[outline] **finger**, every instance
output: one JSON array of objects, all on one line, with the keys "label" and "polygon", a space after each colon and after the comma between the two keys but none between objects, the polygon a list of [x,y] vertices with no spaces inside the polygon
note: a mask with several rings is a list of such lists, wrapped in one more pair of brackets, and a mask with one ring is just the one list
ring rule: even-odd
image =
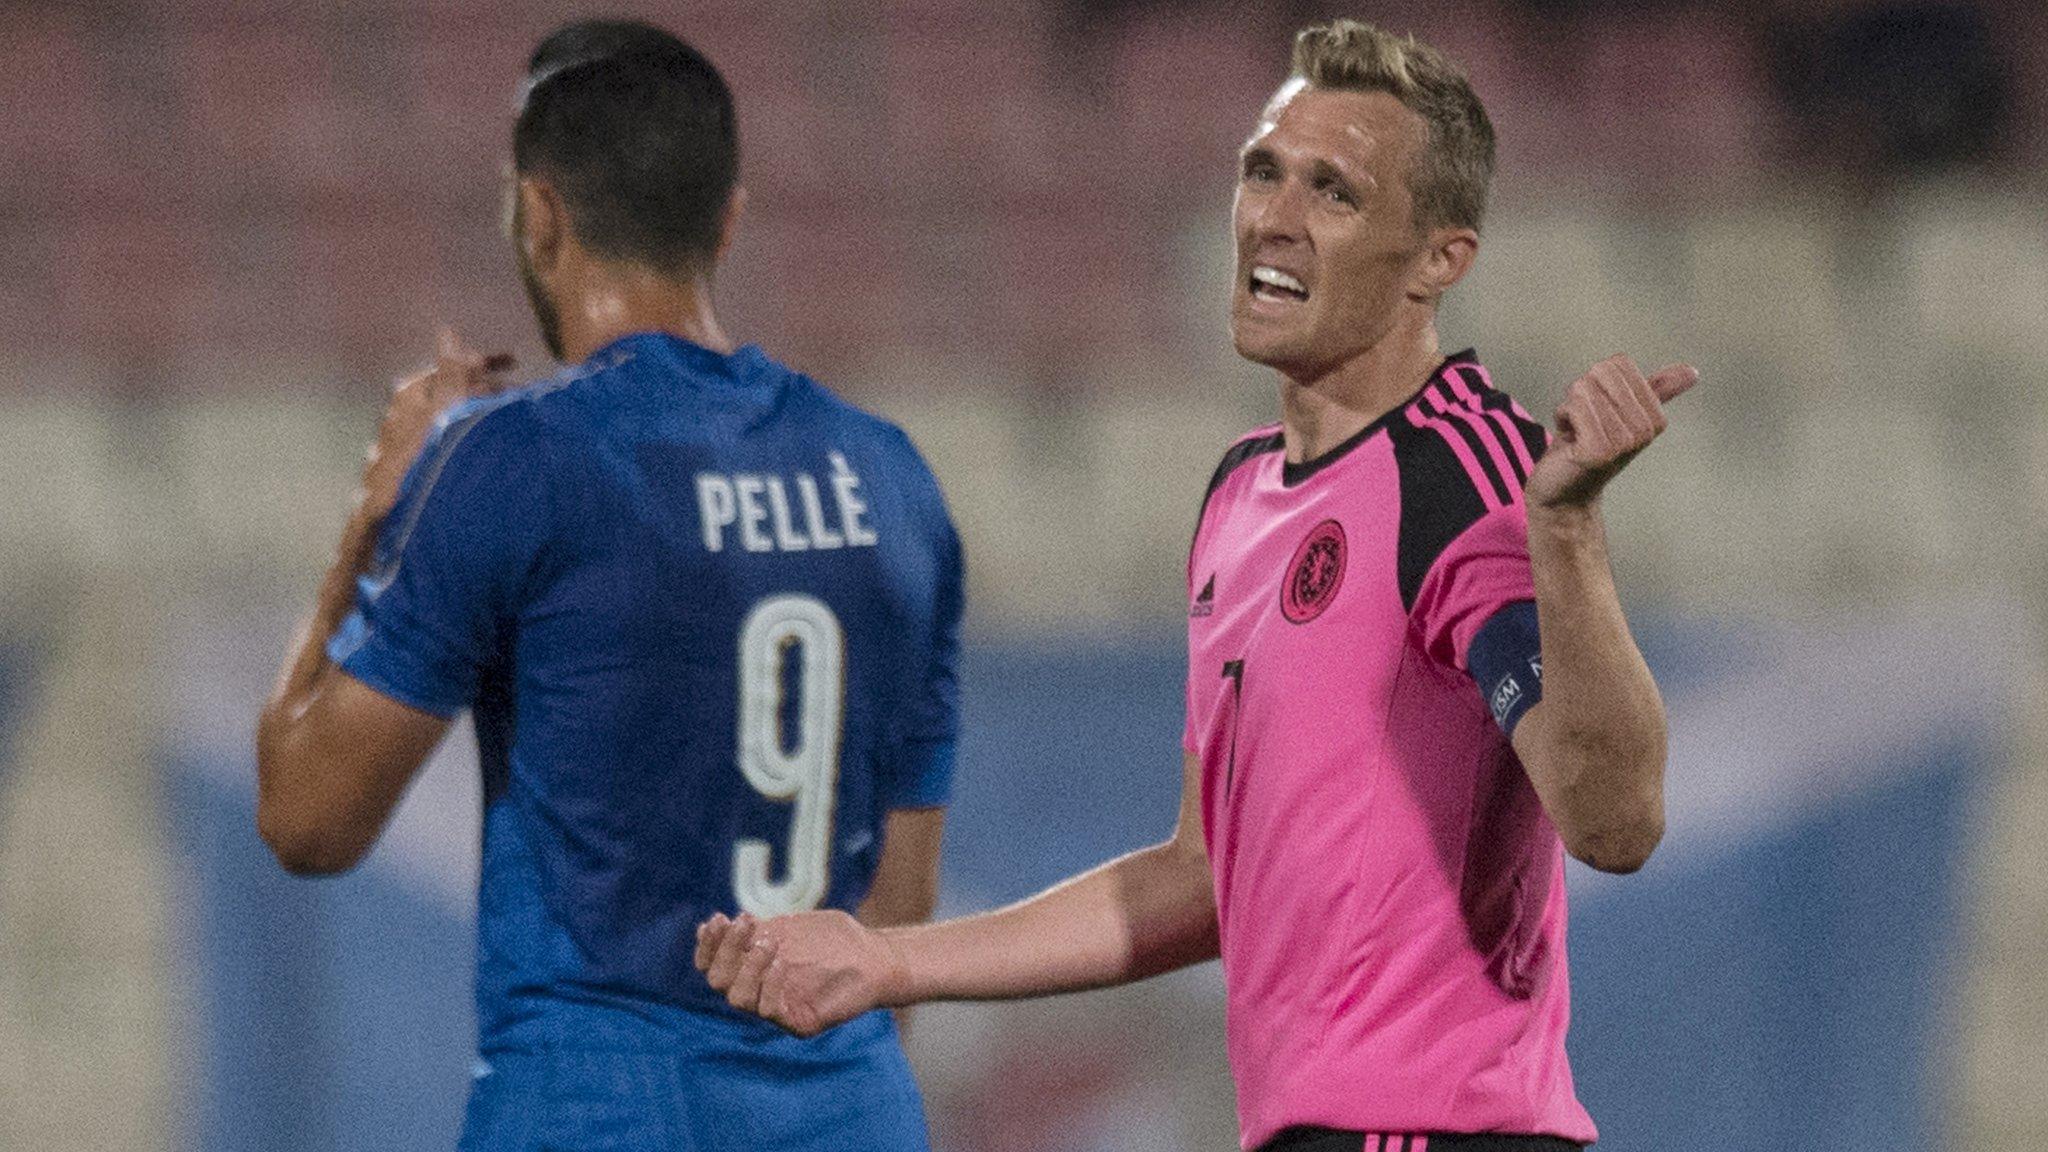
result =
[{"label": "finger", "polygon": [[814,997],[792,993],[786,978],[778,992],[777,1014],[773,1017],[774,1021],[785,1029],[801,1037],[814,1036],[823,1030],[824,1024]]},{"label": "finger", "polygon": [[751,1012],[757,1011],[763,979],[769,965],[775,958],[776,950],[772,941],[758,937],[749,948],[727,993],[727,1000],[734,1008]]},{"label": "finger", "polygon": [[716,989],[724,991],[730,988],[743,962],[757,925],[750,915],[742,914],[728,929],[723,940],[719,944],[706,975],[708,982]]},{"label": "finger", "polygon": [[1700,374],[1697,368],[1685,363],[1674,363],[1663,368],[1649,378],[1649,384],[1661,403],[1667,403],[1688,391],[1699,381]]},{"label": "finger", "polygon": [[762,977],[756,1010],[764,1018],[782,1024],[787,1012],[787,986],[789,967],[780,955],[775,955],[768,963]]},{"label": "finger", "polygon": [[1641,376],[1641,370],[1631,356],[1621,353],[1616,353],[1595,366],[1597,369],[1604,366],[1623,375]]},{"label": "finger", "polygon": [[823,1031],[822,1019],[817,1011],[807,1003],[785,1004],[783,1014],[775,1021],[796,1036],[807,1038],[814,1036]]},{"label": "finger", "polygon": [[1574,431],[1573,444],[1583,457],[1600,458],[1607,453],[1611,439],[1611,431],[1594,397],[1601,391],[1594,373],[1590,373],[1576,385],[1566,401]]},{"label": "finger", "polygon": [[696,933],[697,942],[694,957],[695,966],[701,972],[708,971],[717,947],[730,921],[720,912],[698,925]]},{"label": "finger", "polygon": [[394,395],[404,392],[411,386],[416,391],[418,386],[424,386],[424,382],[430,380],[434,373],[434,368],[427,368],[409,375],[397,377],[393,381],[391,390]]},{"label": "finger", "polygon": [[474,359],[474,354],[469,351],[460,338],[451,327],[444,325],[437,329],[437,353],[439,359],[452,363],[459,363]]},{"label": "finger", "polygon": [[1661,408],[1647,383],[1638,372],[1611,372],[1601,376],[1603,412],[1612,417],[1612,429],[1619,438],[1617,446],[1624,449],[1643,446],[1661,432],[1664,424]]},{"label": "finger", "polygon": [[1553,413],[1554,438],[1560,442],[1568,444],[1574,443],[1577,438],[1577,430],[1569,405],[1560,405]]}]

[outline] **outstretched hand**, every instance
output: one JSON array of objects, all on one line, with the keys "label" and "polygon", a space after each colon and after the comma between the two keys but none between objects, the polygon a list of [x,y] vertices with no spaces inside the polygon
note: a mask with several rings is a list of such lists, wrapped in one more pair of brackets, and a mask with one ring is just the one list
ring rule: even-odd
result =
[{"label": "outstretched hand", "polygon": [[1530,476],[1524,492],[1531,508],[1590,507],[1610,480],[1667,427],[1663,406],[1688,390],[1699,380],[1699,372],[1688,364],[1672,364],[1645,378],[1631,358],[1620,354],[1598,363],[1570,385],[1554,417],[1555,431],[1551,444]]},{"label": "outstretched hand", "polygon": [[695,965],[734,1008],[761,1016],[800,1036],[811,1036],[879,1007],[894,1006],[892,998],[902,983],[902,962],[890,940],[840,910],[787,915],[763,921],[745,913],[733,920],[719,913],[698,926]]},{"label": "outstretched hand", "polygon": [[444,328],[439,334],[436,362],[432,368],[397,383],[382,418],[378,435],[367,454],[360,499],[360,510],[371,522],[380,521],[396,503],[400,485],[434,423],[445,411],[462,401],[499,392],[512,384],[503,374],[515,367],[510,354],[483,355],[469,350],[453,332]]}]

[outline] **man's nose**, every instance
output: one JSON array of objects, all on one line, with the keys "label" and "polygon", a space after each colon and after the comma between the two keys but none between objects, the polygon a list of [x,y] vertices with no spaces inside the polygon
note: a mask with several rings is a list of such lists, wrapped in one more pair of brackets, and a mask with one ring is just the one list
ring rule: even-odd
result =
[{"label": "man's nose", "polygon": [[1260,199],[1254,206],[1249,220],[1251,240],[1260,241],[1288,241],[1301,239],[1305,236],[1306,198],[1300,185],[1289,180]]}]

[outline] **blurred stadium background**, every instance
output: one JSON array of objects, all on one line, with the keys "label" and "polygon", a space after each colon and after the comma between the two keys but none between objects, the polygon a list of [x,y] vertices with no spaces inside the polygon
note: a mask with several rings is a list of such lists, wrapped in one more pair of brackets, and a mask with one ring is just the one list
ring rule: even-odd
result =
[{"label": "blurred stadium background", "polygon": [[[1502,133],[1502,163],[1481,261],[1443,317],[1448,345],[1478,344],[1501,381],[1542,413],[1582,366],[1615,350],[1701,364],[1706,381],[1610,499],[1618,571],[1673,713],[1671,838],[1642,875],[1614,882],[1576,871],[1574,1063],[1609,1150],[2048,1148],[2048,756],[2040,624],[2048,559],[2048,16],[2041,4],[1833,0],[1280,3],[712,2],[608,4],[663,21],[707,49],[736,88],[752,209],[719,293],[731,329],[903,421],[930,455],[965,530],[972,576],[964,763],[946,857],[948,910],[983,908],[1166,832],[1177,787],[1183,554],[1202,480],[1231,436],[1272,411],[1271,383],[1233,357],[1223,330],[1233,150],[1282,72],[1291,29],[1339,11],[1419,33],[1468,66]],[[425,359],[437,321],[542,365],[496,222],[513,89],[532,42],[583,6],[544,0],[290,4],[248,0],[13,2],[0,8],[0,1146],[4,1148],[246,1152],[451,1149],[468,1074],[476,783],[461,739],[434,761],[385,843],[354,876],[312,884],[283,877],[255,837],[249,728],[288,630],[325,562],[388,380]],[[1235,1145],[1216,972],[1053,1003],[925,1010],[912,1044],[948,1152],[1222,1149]]]}]

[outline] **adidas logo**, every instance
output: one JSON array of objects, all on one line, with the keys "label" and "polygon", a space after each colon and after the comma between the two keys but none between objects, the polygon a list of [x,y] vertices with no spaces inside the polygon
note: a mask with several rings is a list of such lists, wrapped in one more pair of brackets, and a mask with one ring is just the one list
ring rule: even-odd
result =
[{"label": "adidas logo", "polygon": [[1201,591],[1196,597],[1190,612],[1190,618],[1205,617],[1211,615],[1214,606],[1215,584],[1215,578],[1212,574]]}]

